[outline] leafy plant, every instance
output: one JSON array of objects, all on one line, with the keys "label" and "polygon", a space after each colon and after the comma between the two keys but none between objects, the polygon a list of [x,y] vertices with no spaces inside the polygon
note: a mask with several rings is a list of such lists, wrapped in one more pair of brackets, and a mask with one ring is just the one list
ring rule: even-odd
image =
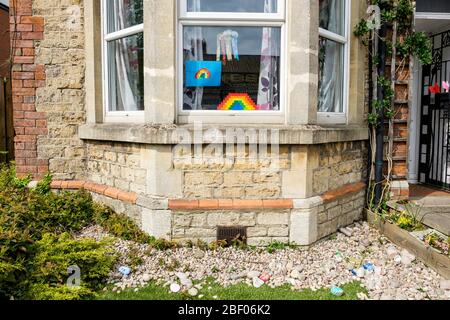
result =
[{"label": "leafy plant", "polygon": [[143,264],[144,260],[143,259],[140,255],[139,248],[136,246],[131,246],[131,247],[128,253],[127,262],[130,267],[135,268]]},{"label": "leafy plant", "polygon": [[445,239],[435,232],[431,232],[425,239],[425,243],[430,246],[438,250],[444,254],[450,256],[450,237],[446,239]]},{"label": "leafy plant", "polygon": [[[13,165],[0,165],[0,299],[7,299],[11,297],[35,299],[46,298],[73,298],[82,297],[91,294],[101,281],[109,272],[115,259],[110,253],[107,243],[90,240],[75,240],[70,235],[93,223],[94,209],[94,204],[89,193],[85,191],[56,193],[50,192],[51,176],[47,175],[33,190],[28,188],[30,177],[18,178]],[[82,279],[87,282],[82,289],[76,290],[66,288],[63,280],[67,277],[67,269],[68,265],[78,265],[82,271]]]},{"label": "leafy plant", "polygon": [[403,203],[404,210],[400,212],[397,210],[392,210],[391,217],[391,221],[392,221],[401,228],[408,231],[421,230],[424,228],[422,223],[423,219],[421,216],[422,207],[407,202]]},{"label": "leafy plant", "polygon": [[49,193],[51,190],[52,175],[49,173],[47,173],[41,181],[39,181],[37,185],[33,191],[41,195],[45,195]]},{"label": "leafy plant", "polygon": [[[71,294],[75,298],[86,298],[86,295],[95,296],[94,292],[98,289],[111,270],[116,260],[110,239],[99,242],[89,239],[73,239],[67,232],[60,235],[52,234],[44,234],[42,239],[36,242],[35,247],[35,254],[33,260],[29,262],[30,276],[28,282],[32,281],[30,288],[25,297],[31,299],[48,298],[53,299],[62,294],[69,295],[65,299],[71,298]],[[79,290],[67,290],[68,267],[77,265],[81,271],[81,285]],[[47,288],[47,292],[37,292],[36,288],[40,289]]]},{"label": "leafy plant", "polygon": [[140,243],[151,243],[156,240],[152,237],[151,237],[145,233],[128,217],[122,214],[115,213],[111,208],[98,204],[94,204],[93,222],[103,227],[106,231],[112,235],[120,238],[126,240],[134,241]]},{"label": "leafy plant", "polygon": [[267,252],[272,253],[273,253],[278,250],[284,250],[288,248],[292,248],[294,249],[298,247],[296,244],[292,243],[288,243],[277,241],[273,241],[269,243],[269,244],[266,248]]}]

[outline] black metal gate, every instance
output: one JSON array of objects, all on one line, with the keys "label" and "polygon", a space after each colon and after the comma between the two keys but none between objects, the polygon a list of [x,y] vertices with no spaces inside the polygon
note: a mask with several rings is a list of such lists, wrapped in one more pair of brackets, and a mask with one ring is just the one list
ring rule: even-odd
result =
[{"label": "black metal gate", "polygon": [[421,113],[419,161],[419,182],[447,189],[450,189],[450,95],[443,87],[443,82],[450,81],[450,60],[445,60],[450,58],[450,30],[432,36],[433,48],[433,61],[432,65],[423,67],[422,72]]}]

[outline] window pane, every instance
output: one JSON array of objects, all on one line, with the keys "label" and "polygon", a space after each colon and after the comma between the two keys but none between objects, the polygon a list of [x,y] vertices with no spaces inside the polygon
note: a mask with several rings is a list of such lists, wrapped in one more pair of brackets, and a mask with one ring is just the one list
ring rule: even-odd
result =
[{"label": "window pane", "polygon": [[343,88],[344,76],[343,69],[344,45],[335,42],[324,38],[320,38],[319,61],[319,106],[318,108],[319,112],[333,112],[340,113],[344,112],[343,105]]},{"label": "window pane", "polygon": [[187,0],[187,12],[235,12],[258,13],[277,13],[277,0]]},{"label": "window pane", "polygon": [[280,86],[280,50],[281,28],[275,27],[184,27],[183,33],[184,77],[184,87],[183,110],[219,110],[223,111],[232,110],[280,110],[279,90]]},{"label": "window pane", "polygon": [[108,43],[108,60],[109,88],[109,111],[140,111],[144,110],[144,98],[143,49],[143,33],[138,34],[113,41]]},{"label": "window pane", "polygon": [[141,24],[143,23],[143,0],[106,0],[108,17],[108,33],[117,31]]},{"label": "window pane", "polygon": [[320,8],[320,16],[319,21],[321,29],[322,28],[341,35],[344,35],[345,8],[344,0],[319,0]]}]

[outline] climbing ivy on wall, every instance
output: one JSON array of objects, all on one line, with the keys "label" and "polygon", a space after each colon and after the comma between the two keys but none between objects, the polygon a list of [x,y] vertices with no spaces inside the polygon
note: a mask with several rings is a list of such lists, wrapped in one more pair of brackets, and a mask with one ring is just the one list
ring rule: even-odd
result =
[{"label": "climbing ivy on wall", "polygon": [[[431,41],[425,33],[413,31],[414,11],[414,0],[372,0],[367,3],[376,6],[380,9],[380,22],[386,32],[381,33],[380,28],[376,28],[376,14],[367,19],[362,19],[354,29],[354,33],[368,49],[372,65],[371,81],[373,89],[368,120],[371,130],[372,165],[370,171],[370,183],[368,204],[370,209],[378,212],[383,210],[385,201],[390,195],[390,183],[392,179],[393,159],[394,119],[396,115],[395,107],[395,89],[398,74],[409,65],[412,55],[424,65],[432,64],[432,48]],[[375,148],[374,143],[380,144],[385,142],[380,137],[380,130],[384,130],[386,120],[388,124],[388,139],[382,154],[378,154],[381,148]],[[383,158],[387,160],[388,169],[382,180],[380,174],[376,174],[376,170],[382,170],[379,163],[383,162]],[[385,61],[390,57],[390,77],[385,75],[386,66]],[[380,56],[381,50],[380,42],[384,47],[383,56]],[[376,194],[377,187],[382,190]]]}]

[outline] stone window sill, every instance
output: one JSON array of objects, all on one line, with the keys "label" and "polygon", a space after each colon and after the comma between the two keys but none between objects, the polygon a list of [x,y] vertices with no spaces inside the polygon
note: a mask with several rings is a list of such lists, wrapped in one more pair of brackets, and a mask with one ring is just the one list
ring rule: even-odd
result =
[{"label": "stone window sill", "polygon": [[[369,137],[368,128],[364,126],[342,125],[330,126],[308,125],[241,125],[237,126],[225,125],[203,125],[203,131],[214,128],[219,130],[225,135],[227,129],[261,130],[268,129],[268,143],[270,144],[271,130],[279,130],[279,144],[286,145],[304,145],[321,144],[354,141],[368,140]],[[183,143],[176,130],[184,130],[184,132],[188,132],[193,140],[194,134],[194,125],[156,125],[146,124],[111,123],[107,124],[87,124],[79,126],[79,138],[85,140],[104,141],[147,144],[172,145]],[[212,141],[208,141],[206,134],[203,143],[212,143]],[[241,136],[237,134],[232,136],[236,142],[236,137]]]}]

